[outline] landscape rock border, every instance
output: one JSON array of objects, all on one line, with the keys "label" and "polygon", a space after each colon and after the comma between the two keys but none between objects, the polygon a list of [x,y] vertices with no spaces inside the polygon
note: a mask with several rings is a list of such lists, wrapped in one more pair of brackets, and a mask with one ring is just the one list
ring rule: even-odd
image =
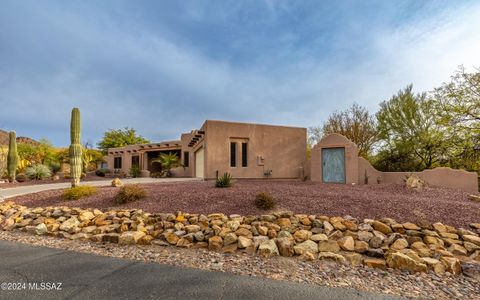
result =
[{"label": "landscape rock border", "polygon": [[49,207],[27,208],[11,201],[0,203],[0,229],[5,231],[20,230],[37,235],[48,235],[75,240],[87,240],[107,243],[175,246],[187,248],[201,248],[228,253],[236,252],[260,255],[264,257],[283,256],[288,257],[297,256],[305,260],[328,260],[383,269],[391,268],[413,272],[427,272],[461,274],[480,280],[480,223],[471,224],[471,229],[456,228],[440,223],[419,226],[412,223],[400,223],[388,218],[377,220],[366,219],[361,222],[351,217],[333,217],[297,214],[290,212],[281,212],[258,216],[248,216],[216,214],[160,213],[152,214],[136,209],[103,211],[96,209],[87,209],[64,207]]}]

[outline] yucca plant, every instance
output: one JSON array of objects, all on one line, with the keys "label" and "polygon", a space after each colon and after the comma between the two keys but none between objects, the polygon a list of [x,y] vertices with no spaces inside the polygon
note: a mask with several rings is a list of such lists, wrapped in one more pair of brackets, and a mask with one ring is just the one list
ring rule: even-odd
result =
[{"label": "yucca plant", "polygon": [[227,172],[221,176],[216,179],[216,184],[214,185],[218,188],[224,188],[231,187],[232,185],[232,176]]},{"label": "yucca plant", "polygon": [[163,170],[166,171],[167,177],[171,177],[170,169],[182,166],[180,162],[179,158],[176,153],[172,152],[168,152],[170,153],[161,153],[157,159],[152,160],[152,163],[157,163],[161,164]]}]

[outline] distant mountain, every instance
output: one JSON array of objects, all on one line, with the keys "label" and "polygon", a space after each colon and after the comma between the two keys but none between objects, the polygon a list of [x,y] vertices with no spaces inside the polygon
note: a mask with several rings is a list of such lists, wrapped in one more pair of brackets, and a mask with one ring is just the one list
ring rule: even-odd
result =
[{"label": "distant mountain", "polygon": [[[28,144],[37,145],[39,144],[39,142],[33,139],[28,137],[18,136],[17,139],[17,143],[24,143]],[[0,129],[0,145],[8,145],[9,143],[9,136],[8,132]]]}]

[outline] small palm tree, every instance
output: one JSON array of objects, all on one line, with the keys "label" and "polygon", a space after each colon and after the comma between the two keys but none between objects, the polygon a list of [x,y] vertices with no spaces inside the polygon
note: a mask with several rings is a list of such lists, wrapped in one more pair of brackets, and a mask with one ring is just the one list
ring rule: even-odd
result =
[{"label": "small palm tree", "polygon": [[157,159],[152,160],[152,163],[160,163],[162,167],[166,172],[166,176],[169,177],[171,176],[170,169],[182,166],[178,157],[176,153],[170,152],[168,153],[161,153]]}]

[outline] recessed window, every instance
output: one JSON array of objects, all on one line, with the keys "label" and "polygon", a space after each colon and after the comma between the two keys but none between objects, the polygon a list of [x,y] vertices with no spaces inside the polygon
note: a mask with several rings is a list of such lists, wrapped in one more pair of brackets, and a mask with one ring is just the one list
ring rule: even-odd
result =
[{"label": "recessed window", "polygon": [[248,154],[247,152],[248,148],[248,144],[246,143],[242,143],[242,167],[247,167],[248,165]]},{"label": "recessed window", "polygon": [[189,167],[189,153],[188,151],[184,151],[183,154],[184,155],[183,159],[183,163],[184,167]]},{"label": "recessed window", "polygon": [[236,167],[236,144],[235,142],[231,142],[230,145],[230,166],[232,167]]},{"label": "recessed window", "polygon": [[140,160],[139,162],[139,156],[132,156],[132,166],[137,167],[139,167],[140,163],[139,165]]},{"label": "recessed window", "polygon": [[114,157],[114,169],[121,169],[122,167],[122,157]]}]

